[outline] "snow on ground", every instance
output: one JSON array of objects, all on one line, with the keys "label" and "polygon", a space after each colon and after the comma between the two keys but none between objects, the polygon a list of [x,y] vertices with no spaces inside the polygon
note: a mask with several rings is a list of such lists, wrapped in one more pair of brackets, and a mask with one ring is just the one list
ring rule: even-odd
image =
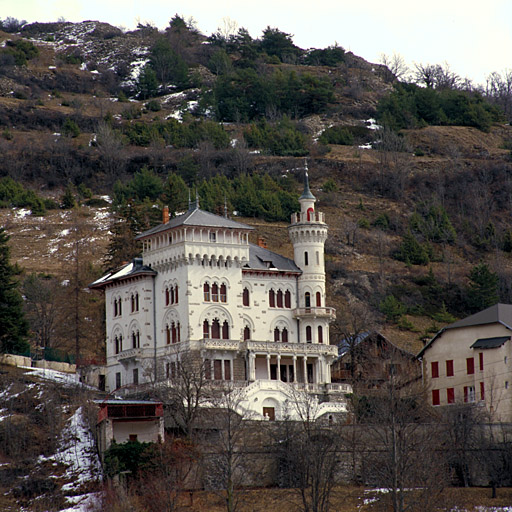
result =
[{"label": "snow on ground", "polygon": [[99,505],[101,502],[101,493],[91,493],[67,498],[68,502],[74,503],[74,505],[61,511],[62,512],[89,512],[93,510],[99,510]]},{"label": "snow on ground", "polygon": [[22,208],[18,208],[20,209],[15,209],[15,218],[18,219],[22,219],[27,216],[31,214],[31,210],[30,209]]},{"label": "snow on ground", "polygon": [[78,375],[75,373],[67,373],[49,369],[26,367],[21,367],[30,371],[26,372],[35,375],[41,378],[62,384],[70,386],[84,386],[80,383]]},{"label": "snow on ground", "polygon": [[366,127],[371,130],[378,130],[382,129],[382,126],[376,123],[376,120],[373,118],[369,118],[371,119],[367,119],[365,122]]}]

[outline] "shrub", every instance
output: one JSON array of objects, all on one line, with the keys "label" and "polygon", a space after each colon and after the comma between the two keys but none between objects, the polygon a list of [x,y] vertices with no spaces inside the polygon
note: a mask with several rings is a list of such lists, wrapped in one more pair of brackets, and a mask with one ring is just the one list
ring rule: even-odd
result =
[{"label": "shrub", "polygon": [[252,124],[248,130],[244,132],[244,137],[250,148],[260,148],[266,150],[269,154],[281,156],[306,156],[309,152],[306,146],[306,139],[304,135],[296,129],[295,125],[288,118],[283,118],[278,124],[270,124],[265,121],[256,124]]},{"label": "shrub", "polygon": [[406,313],[406,309],[405,305],[398,300],[394,295],[389,295],[379,303],[379,309],[386,317],[386,321],[397,322],[402,315]]},{"label": "shrub", "polygon": [[329,178],[329,179],[325,181],[323,185],[322,190],[327,193],[332,192],[334,192],[338,190],[338,188],[335,181],[333,179]]},{"label": "shrub", "polygon": [[395,258],[408,264],[419,265],[424,265],[428,264],[430,260],[429,253],[426,247],[419,243],[414,235],[410,231],[407,234],[403,236],[401,244],[398,251],[395,254]]},{"label": "shrub", "polygon": [[384,214],[380,214],[373,222],[372,225],[377,228],[381,228],[379,229],[385,230],[389,229],[390,223],[390,219],[388,214],[386,213],[382,213]]},{"label": "shrub", "polygon": [[66,118],[62,129],[62,133],[66,136],[68,136],[74,138],[78,137],[80,134],[80,130],[76,122],[70,119],[71,118]]},{"label": "shrub", "polygon": [[352,145],[354,142],[354,138],[350,132],[346,127],[338,126],[334,126],[323,131],[318,140],[322,143],[327,144],[348,145]]},{"label": "shrub", "polygon": [[368,229],[370,228],[370,224],[367,218],[362,218],[358,220],[358,226],[363,229]]},{"label": "shrub", "polygon": [[157,112],[161,110],[161,105],[159,101],[155,100],[151,100],[145,104],[146,109],[153,112]]},{"label": "shrub", "polygon": [[38,48],[34,44],[29,41],[22,39],[13,41],[8,39],[5,48],[1,51],[13,55],[16,65],[21,66],[26,64],[28,60],[35,58],[39,53]]}]

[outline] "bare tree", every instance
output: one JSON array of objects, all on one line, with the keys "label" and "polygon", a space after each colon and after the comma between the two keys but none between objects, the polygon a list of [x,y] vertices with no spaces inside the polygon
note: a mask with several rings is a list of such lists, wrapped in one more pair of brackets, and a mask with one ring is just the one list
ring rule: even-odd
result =
[{"label": "bare tree", "polygon": [[59,316],[62,309],[62,287],[59,281],[53,276],[30,274],[24,279],[22,287],[22,292],[25,298],[24,303],[28,321],[37,341],[37,345],[42,348],[48,348],[54,346],[57,338],[57,331]]},{"label": "bare tree", "polygon": [[502,108],[506,116],[510,119],[512,115],[512,69],[507,69],[502,74],[495,72],[491,73],[487,78],[486,82],[485,95]]},{"label": "bare tree", "polygon": [[103,121],[98,124],[96,135],[96,143],[99,155],[105,172],[108,178],[112,180],[123,172],[125,163],[125,158],[123,150],[124,146],[121,135],[108,123]]},{"label": "bare tree", "polygon": [[169,377],[168,385],[155,387],[158,398],[166,404],[166,413],[170,424],[174,426],[182,436],[192,437],[194,428],[196,424],[202,408],[211,401],[211,394],[205,370],[207,362],[188,354],[180,354],[178,360],[164,360],[165,370]]},{"label": "bare tree", "polygon": [[380,59],[380,63],[386,67],[397,80],[402,80],[406,78],[410,71],[402,55],[394,52],[390,57],[382,52]]},{"label": "bare tree", "polygon": [[330,508],[331,498],[337,478],[337,474],[340,464],[340,451],[342,439],[335,425],[327,425],[318,418],[320,404],[316,398],[300,390],[292,389],[287,405],[289,416],[279,426],[277,430],[276,451],[281,485],[288,486],[296,490],[300,497],[301,509],[305,512],[328,512]]},{"label": "bare tree", "polygon": [[226,387],[213,402],[214,408],[211,412],[212,431],[208,451],[205,455],[205,469],[209,480],[209,485],[220,492],[225,501],[227,512],[235,512],[240,509],[243,495],[240,491],[247,473],[247,463],[245,447],[249,438],[250,426],[246,419],[242,416],[241,405],[245,397],[243,389]]},{"label": "bare tree", "polygon": [[374,397],[359,414],[359,419],[368,424],[366,448],[363,454],[364,464],[366,468],[366,479],[375,485],[386,486],[390,492],[382,498],[381,504],[386,511],[390,505],[394,512],[404,512],[408,510],[434,510],[439,504],[439,498],[447,477],[445,465],[438,451],[440,430],[436,425],[422,396],[422,387],[407,384],[408,377],[404,374],[398,375],[390,365],[390,378],[380,395]]},{"label": "bare tree", "polygon": [[459,89],[463,82],[460,76],[451,70],[447,62],[443,65],[435,64],[415,64],[414,78],[416,82],[430,88],[437,89]]}]

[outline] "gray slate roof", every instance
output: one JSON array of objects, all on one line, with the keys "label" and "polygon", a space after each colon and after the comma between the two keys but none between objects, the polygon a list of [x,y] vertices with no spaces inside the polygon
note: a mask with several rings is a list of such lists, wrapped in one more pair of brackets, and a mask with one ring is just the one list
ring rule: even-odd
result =
[{"label": "gray slate roof", "polygon": [[253,230],[254,228],[245,224],[234,221],[228,218],[213,214],[209,212],[197,208],[195,209],[191,209],[186,212],[173,218],[167,223],[159,225],[138,235],[135,239],[141,239],[154,234],[173,228],[181,226],[192,226],[236,229]]},{"label": "gray slate roof", "polygon": [[449,325],[439,331],[419,353],[417,357],[421,357],[424,353],[433,343],[436,339],[442,335],[446,330],[467,327],[499,323],[512,331],[512,305],[498,303],[488,308]]},{"label": "gray slate roof", "polygon": [[287,258],[283,256],[254,244],[250,244],[249,249],[249,262],[245,266],[246,269],[283,271],[302,273],[302,272],[292,259]]}]

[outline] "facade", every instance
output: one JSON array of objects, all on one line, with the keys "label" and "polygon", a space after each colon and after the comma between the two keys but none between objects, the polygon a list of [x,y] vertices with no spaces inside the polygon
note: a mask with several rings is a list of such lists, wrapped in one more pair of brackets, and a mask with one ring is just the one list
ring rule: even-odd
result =
[{"label": "facade", "polygon": [[122,443],[130,441],[149,442],[163,442],[164,436],[163,404],[161,402],[141,401],[109,400],[96,403],[99,407],[97,424],[98,436],[98,447],[101,455],[113,442]]},{"label": "facade", "polygon": [[366,394],[382,390],[390,380],[391,376],[398,377],[401,385],[408,385],[421,380],[421,368],[415,355],[404,350],[390,342],[387,338],[377,331],[367,331],[359,334],[352,339],[344,339],[338,344],[339,354],[331,369],[333,382],[350,382],[355,392]]},{"label": "facade", "polygon": [[[197,200],[186,213],[171,219],[164,208],[163,223],[139,236],[143,249],[142,257],[93,283],[90,287],[104,289],[106,302],[107,391],[152,381],[171,381],[176,375],[177,362],[186,355],[192,354],[206,364],[206,379],[247,385],[262,398],[254,411],[262,416],[276,414],[283,383],[326,394],[331,388],[330,364],[337,355],[337,347],[329,345],[329,324],[335,317],[335,309],[326,306],[324,248],[328,230],[323,214],[315,211],[315,199],[310,190],[306,174],[304,192],[299,199],[301,211],[292,215],[289,233],[294,249],[294,261],[265,249],[263,242],[257,245],[249,243],[250,226],[201,210]],[[261,396],[264,382],[268,384],[269,400]]]},{"label": "facade", "polygon": [[448,406],[454,404],[473,404],[485,407],[491,421],[500,421],[511,422],[512,415],[512,305],[498,304],[445,327],[426,345],[418,355],[422,362],[423,376],[429,388],[430,403],[434,406]]}]

